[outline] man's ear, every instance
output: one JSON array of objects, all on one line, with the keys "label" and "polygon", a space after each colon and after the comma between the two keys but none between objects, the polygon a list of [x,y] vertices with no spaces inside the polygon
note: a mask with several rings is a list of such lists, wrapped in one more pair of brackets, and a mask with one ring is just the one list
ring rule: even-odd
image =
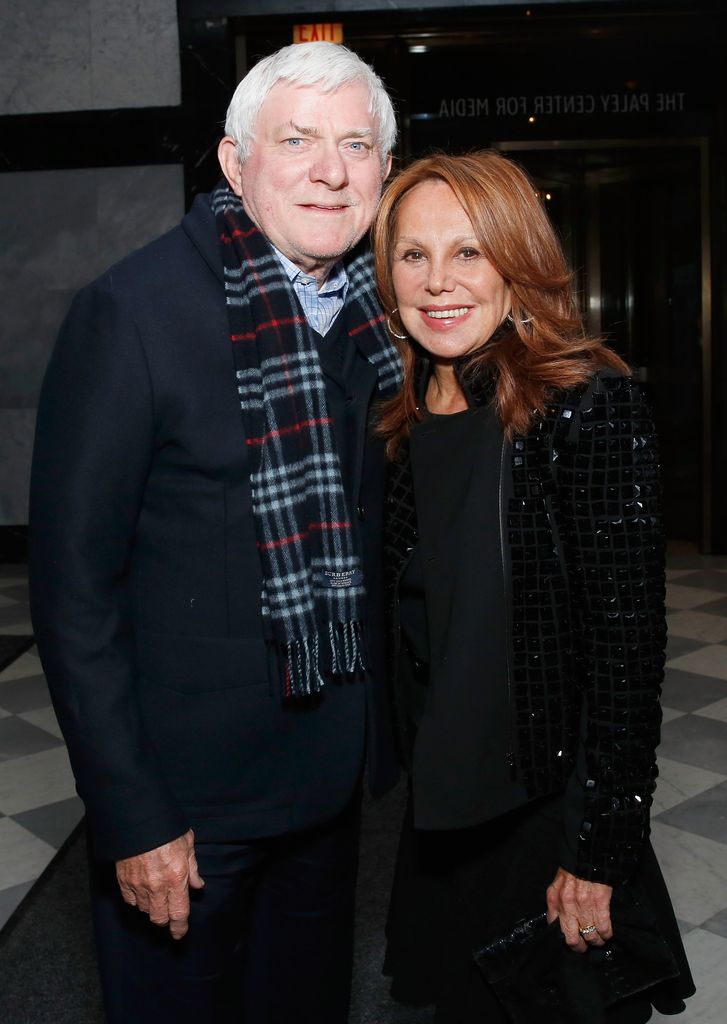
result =
[{"label": "man's ear", "polygon": [[241,196],[241,168],[236,141],[229,136],[224,136],[220,142],[218,148],[218,158],[223,173],[233,191],[237,196]]},{"label": "man's ear", "polygon": [[392,155],[393,154],[389,153],[386,161],[382,178],[382,182],[385,182],[389,175],[391,171],[392,163]]}]

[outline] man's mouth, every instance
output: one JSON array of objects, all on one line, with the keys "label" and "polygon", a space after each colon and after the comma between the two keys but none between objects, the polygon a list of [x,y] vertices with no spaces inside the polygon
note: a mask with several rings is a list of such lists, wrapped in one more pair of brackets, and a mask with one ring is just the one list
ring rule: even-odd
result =
[{"label": "man's mouth", "polygon": [[299,204],[306,209],[315,211],[319,211],[327,213],[337,213],[348,209],[348,204],[340,204],[332,205],[312,203],[306,204]]}]

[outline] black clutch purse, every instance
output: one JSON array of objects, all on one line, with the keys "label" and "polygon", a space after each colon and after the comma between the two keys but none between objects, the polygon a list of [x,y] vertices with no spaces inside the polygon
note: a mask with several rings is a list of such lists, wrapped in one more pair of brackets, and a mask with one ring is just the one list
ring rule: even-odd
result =
[{"label": "black clutch purse", "polygon": [[475,961],[515,1024],[584,1024],[603,1024],[606,1007],[679,975],[678,965],[651,912],[625,887],[614,891],[611,908],[614,937],[602,947],[592,947],[582,955],[567,948],[557,920],[548,925],[545,912],[517,923],[510,932],[495,939],[474,951]]}]

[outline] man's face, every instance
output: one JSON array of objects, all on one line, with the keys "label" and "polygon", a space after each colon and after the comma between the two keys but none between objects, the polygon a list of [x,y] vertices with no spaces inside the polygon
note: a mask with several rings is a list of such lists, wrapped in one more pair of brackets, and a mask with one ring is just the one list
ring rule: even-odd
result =
[{"label": "man's face", "polygon": [[390,159],[382,170],[381,156],[376,145],[376,127],[368,109],[369,95],[364,83],[354,83],[326,94],[316,86],[299,86],[282,80],[272,88],[259,112],[249,156],[233,179],[223,159],[223,169],[243,202],[246,212],[274,245],[305,272],[323,279],[333,263],[356,244],[371,224]]}]

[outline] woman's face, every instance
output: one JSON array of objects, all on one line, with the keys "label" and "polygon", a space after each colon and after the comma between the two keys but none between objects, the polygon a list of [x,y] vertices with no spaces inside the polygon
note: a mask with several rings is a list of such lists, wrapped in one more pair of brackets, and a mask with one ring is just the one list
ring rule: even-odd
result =
[{"label": "woman's face", "polygon": [[449,186],[440,180],[431,180],[415,186],[400,202],[393,242],[392,280],[400,317],[405,330],[435,357],[446,360],[467,354],[482,345],[489,339],[511,308],[509,285],[484,255],[474,233],[470,219]]}]

